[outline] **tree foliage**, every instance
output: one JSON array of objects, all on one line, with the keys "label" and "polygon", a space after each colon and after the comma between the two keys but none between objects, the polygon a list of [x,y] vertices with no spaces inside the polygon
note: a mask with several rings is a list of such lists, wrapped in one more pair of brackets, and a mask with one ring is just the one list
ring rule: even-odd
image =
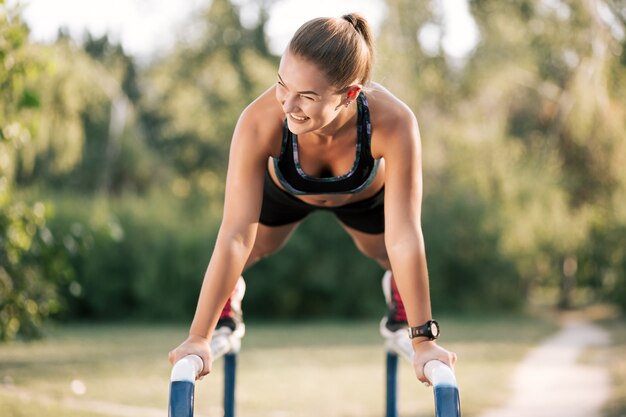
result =
[{"label": "tree foliage", "polygon": [[[59,310],[61,302],[57,289],[59,284],[71,278],[71,271],[68,267],[66,249],[46,226],[46,207],[42,202],[28,204],[12,199],[15,176],[20,166],[27,166],[32,156],[62,142],[64,146],[70,141],[80,138],[80,133],[68,131],[66,136],[52,140],[48,133],[40,134],[42,101],[46,98],[38,90],[40,78],[48,69],[38,47],[28,43],[28,30],[21,20],[18,9],[6,7],[3,1],[0,5],[0,54],[4,65],[0,66],[0,302],[0,341],[11,340],[18,336],[29,338],[36,337],[41,334],[43,320]],[[68,150],[57,149],[55,162],[61,167],[69,166],[75,159],[76,143],[72,143]],[[72,126],[73,121],[70,114],[66,126]]]},{"label": "tree foliage", "polygon": [[[396,54],[394,48],[383,51],[394,55],[383,57],[384,75],[396,65],[417,68],[394,80],[400,92],[414,91],[415,103],[424,136],[426,183],[426,200],[440,201],[442,196],[456,189],[483,202],[490,213],[478,221],[488,230],[495,230],[501,250],[492,253],[512,261],[522,289],[528,291],[539,286],[559,285],[563,288],[561,302],[564,307],[571,304],[577,269],[563,265],[577,265],[578,254],[587,250],[591,233],[598,233],[598,220],[620,209],[614,205],[623,194],[626,142],[623,110],[625,74],[623,60],[624,5],[592,0],[580,2],[507,1],[473,0],[468,3],[480,33],[480,41],[461,67],[441,49],[438,56],[427,59],[415,35],[427,24],[440,24],[442,36],[447,30],[432,6],[429,14],[410,13],[408,5],[401,2],[388,2],[390,20],[396,24],[384,25],[381,39],[388,45],[400,46],[410,54]],[[579,274],[578,283],[586,286],[588,279]],[[485,233],[477,233],[477,239],[486,238]],[[464,251],[452,241],[457,253]],[[399,86],[414,85],[413,91]]]},{"label": "tree foliage", "polygon": [[181,45],[172,53],[153,65],[146,73],[146,82],[150,87],[145,94],[142,117],[149,142],[161,155],[165,156],[175,171],[171,189],[179,196],[186,197],[193,190],[215,198],[221,198],[223,177],[225,170],[230,140],[234,126],[241,111],[268,86],[268,81],[274,78],[277,60],[269,54],[264,39],[259,37],[266,19],[261,11],[256,27],[249,29],[242,25],[237,9],[229,0],[214,0],[206,12],[197,17],[197,25],[202,28],[194,43]]}]

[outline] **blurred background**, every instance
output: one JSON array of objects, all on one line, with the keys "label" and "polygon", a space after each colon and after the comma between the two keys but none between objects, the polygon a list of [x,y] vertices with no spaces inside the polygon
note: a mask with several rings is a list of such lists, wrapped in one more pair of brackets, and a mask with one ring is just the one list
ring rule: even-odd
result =
[{"label": "blurred background", "polygon": [[[223,185],[232,129],[243,107],[274,82],[280,54],[292,32],[309,17],[358,10],[374,24],[378,50],[375,78],[415,110],[423,135],[425,186],[423,223],[435,311],[518,311],[535,302],[568,308],[600,301],[626,306],[626,53],[626,2],[617,0],[413,1],[334,2],[308,10],[293,0],[192,1],[181,10],[169,2],[73,2],[43,2],[1,1],[0,66],[0,339],[37,336],[48,316],[60,321],[129,319],[190,320],[197,295],[221,217]],[[309,219],[281,253],[251,269],[245,307],[249,316],[258,318],[373,317],[384,311],[380,289],[381,270],[357,252],[350,240],[330,218],[321,213]]]},{"label": "blurred background", "polygon": [[[447,316],[453,345],[476,367],[500,349],[511,364],[522,356],[524,343],[531,344],[555,328],[548,321],[524,318],[529,311],[574,311],[608,304],[619,317],[626,301],[626,0],[402,0],[297,2],[293,0],[95,1],[0,1],[0,341],[21,343],[1,349],[0,371],[5,386],[26,386],[54,394],[62,388],[45,385],[57,378],[76,395],[85,394],[85,384],[109,382],[97,398],[119,401],[140,385],[129,376],[122,382],[106,373],[124,340],[142,344],[141,352],[127,349],[124,355],[153,361],[143,371],[161,385],[168,372],[164,354],[181,340],[189,324],[220,220],[229,142],[238,115],[249,102],[275,82],[278,60],[290,36],[305,20],[322,15],[337,16],[350,11],[361,11],[374,27],[378,53],[374,78],[408,104],[418,117],[423,143],[425,188],[423,222],[435,316]],[[283,323],[284,327],[271,327],[255,347],[273,349],[290,333],[304,346],[315,345],[309,334],[341,334],[351,326],[314,328],[298,336],[295,320],[371,321],[373,334],[350,336],[355,344],[376,339],[376,321],[385,311],[380,284],[383,270],[360,254],[332,217],[320,212],[307,220],[280,253],[258,264],[245,275],[249,287],[243,304],[247,320]],[[626,360],[620,360],[621,389],[612,416],[626,411]],[[620,344],[613,357],[625,357],[626,333],[623,318],[611,323]],[[34,365],[22,342],[49,335],[52,345],[32,344],[28,349],[41,363]],[[465,402],[470,415],[494,399],[495,395]],[[12,417],[43,412],[36,408],[21,412],[12,400],[4,403]],[[63,366],[57,356],[61,350],[85,356],[82,364],[66,358]],[[153,407],[164,394],[160,395],[133,401]],[[335,415],[368,415],[362,409]],[[356,347],[344,354],[350,362]]]}]

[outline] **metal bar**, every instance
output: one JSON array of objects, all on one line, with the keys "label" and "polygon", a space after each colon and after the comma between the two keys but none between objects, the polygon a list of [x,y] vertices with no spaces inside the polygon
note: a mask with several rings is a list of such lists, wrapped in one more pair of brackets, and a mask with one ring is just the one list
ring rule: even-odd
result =
[{"label": "metal bar", "polygon": [[202,369],[203,365],[202,359],[195,355],[190,355],[178,361],[173,367],[170,379],[170,395],[168,413],[168,417],[192,417],[194,409],[194,395],[195,379]]},{"label": "metal bar", "polygon": [[398,359],[398,355],[392,352],[387,352],[386,361],[386,417],[397,417],[397,377]]},{"label": "metal bar", "polygon": [[461,417],[459,393],[457,382],[453,371],[445,364],[437,360],[432,360],[425,364],[424,371],[426,376],[432,384],[434,388],[435,412],[436,417]]},{"label": "metal bar", "polygon": [[236,372],[237,355],[234,353],[229,353],[224,355],[224,417],[235,417],[235,394]]}]

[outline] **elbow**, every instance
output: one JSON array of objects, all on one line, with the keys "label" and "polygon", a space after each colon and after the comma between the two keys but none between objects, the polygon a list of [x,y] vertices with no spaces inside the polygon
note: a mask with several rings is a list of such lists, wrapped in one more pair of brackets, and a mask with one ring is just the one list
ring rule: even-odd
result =
[{"label": "elbow", "polygon": [[237,257],[248,257],[253,247],[256,235],[256,228],[252,224],[250,227],[240,230],[225,230],[224,228],[220,228],[216,242],[215,251],[226,252]]},{"label": "elbow", "polygon": [[423,236],[421,230],[418,230],[410,232],[404,231],[400,233],[386,233],[385,240],[385,246],[390,257],[403,257],[408,256],[412,257],[418,255],[418,256],[425,255],[425,246]]}]

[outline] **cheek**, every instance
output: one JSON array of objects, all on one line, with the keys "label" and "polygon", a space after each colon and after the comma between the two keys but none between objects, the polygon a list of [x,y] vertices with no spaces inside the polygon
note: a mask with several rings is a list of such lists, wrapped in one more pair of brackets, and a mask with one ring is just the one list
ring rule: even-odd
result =
[{"label": "cheek", "polygon": [[335,108],[337,107],[332,105],[326,105],[323,111],[324,118],[329,122],[333,120],[337,115],[339,111],[340,110]]},{"label": "cheek", "polygon": [[281,89],[277,88],[275,92],[275,96],[277,100],[280,104],[282,104],[284,100],[284,92],[281,91]]},{"label": "cheek", "polygon": [[311,105],[306,108],[302,108],[309,117],[316,118],[320,119],[325,122],[328,122],[335,118],[337,114],[333,106],[325,105],[321,106],[319,105],[313,106]]}]

